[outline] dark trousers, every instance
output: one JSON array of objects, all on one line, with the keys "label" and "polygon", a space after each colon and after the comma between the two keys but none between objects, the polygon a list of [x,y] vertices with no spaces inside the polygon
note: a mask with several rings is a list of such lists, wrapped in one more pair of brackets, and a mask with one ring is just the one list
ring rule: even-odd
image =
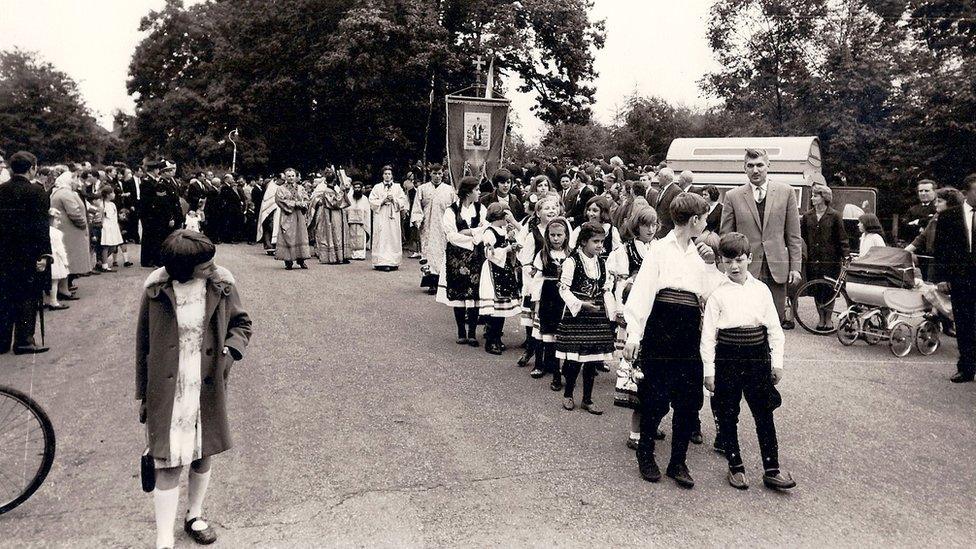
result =
[{"label": "dark trousers", "polygon": [[564,397],[573,397],[577,380],[581,371],[583,378],[583,393],[582,402],[585,404],[592,404],[592,395],[595,377],[596,377],[596,362],[586,362],[582,363],[575,361],[565,360],[563,364],[564,384]]},{"label": "dark trousers", "polygon": [[36,318],[38,306],[38,298],[25,299],[19,298],[8,298],[4,295],[0,300],[0,354],[10,351],[12,342],[14,348],[34,345],[34,335],[36,324]]},{"label": "dark trousers", "polygon": [[954,282],[952,286],[951,301],[953,312],[959,355],[957,366],[958,372],[967,375],[976,374],[976,292],[964,290],[963,282]]},{"label": "dark trousers", "polygon": [[500,317],[488,316],[486,319],[485,339],[488,341],[500,342],[501,340],[505,317]]},{"label": "dark trousers", "polygon": [[274,214],[266,216],[266,217],[262,224],[262,230],[263,230],[261,242],[265,250],[274,250],[275,248],[274,244],[272,244],[274,225]]},{"label": "dark trousers", "polygon": [[785,310],[787,291],[787,284],[781,284],[776,282],[772,276],[765,258],[763,258],[758,279],[766,284],[770,291],[781,323],[785,320]]},{"label": "dark trousers", "polygon": [[651,457],[655,450],[654,437],[664,416],[673,408],[670,465],[684,464],[691,435],[699,426],[698,413],[703,404],[703,377],[699,346],[701,334],[701,313],[698,307],[670,303],[656,300],[647,324],[641,346],[641,368],[645,376],[638,387],[641,414],[640,443],[637,451],[639,460]]},{"label": "dark trousers", "polygon": [[768,343],[747,346],[718,343],[716,348],[715,394],[712,400],[713,408],[722,437],[721,442],[731,470],[740,471],[744,469],[738,442],[737,426],[741,400],[743,396],[754,418],[764,469],[769,470],[778,469],[778,446],[773,411],[781,405],[781,397],[772,382]]},{"label": "dark trousers", "polygon": [[478,308],[453,307],[458,337],[460,339],[474,339],[476,336],[476,331],[478,320]]}]

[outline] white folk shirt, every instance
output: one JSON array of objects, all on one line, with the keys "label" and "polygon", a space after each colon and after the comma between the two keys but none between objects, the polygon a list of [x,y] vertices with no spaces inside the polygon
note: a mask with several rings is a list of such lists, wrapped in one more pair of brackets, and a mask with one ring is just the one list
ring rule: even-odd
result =
[{"label": "white folk shirt", "polygon": [[784,345],[785,338],[770,290],[765,284],[747,273],[746,280],[742,285],[727,278],[708,298],[705,310],[700,345],[700,352],[704,368],[704,377],[715,376],[715,350],[718,331],[722,329],[765,326],[771,354],[772,368],[783,369]]},{"label": "white folk shirt", "polygon": [[[575,257],[581,257],[583,269],[587,277],[598,280],[600,273],[599,256],[587,257],[583,252],[568,258],[563,262],[559,287],[559,293],[567,308],[573,316],[577,316],[582,308],[583,301],[578,298],[570,289],[574,280],[575,266]],[[605,308],[607,312],[608,320],[614,320],[615,312],[612,291],[613,277],[607,272],[603,287]]]},{"label": "white folk shirt", "polygon": [[706,264],[699,254],[694,241],[689,242],[687,248],[680,245],[673,230],[662,238],[651,243],[624,307],[624,315],[628,328],[627,344],[638,345],[641,340],[657,294],[659,290],[670,288],[694,293],[701,299],[706,299],[717,286],[727,279],[715,266]]}]

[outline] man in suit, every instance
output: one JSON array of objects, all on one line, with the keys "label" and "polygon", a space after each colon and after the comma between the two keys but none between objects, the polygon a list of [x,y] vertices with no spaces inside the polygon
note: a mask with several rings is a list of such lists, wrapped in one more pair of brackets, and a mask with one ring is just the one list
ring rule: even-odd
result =
[{"label": "man in suit", "polygon": [[936,195],[935,194],[936,184],[933,180],[927,179],[922,179],[917,183],[916,190],[919,202],[910,208],[904,217],[904,223],[898,237],[906,242],[910,242],[920,234],[935,215],[936,211],[935,202]]},{"label": "man in suit", "polygon": [[46,352],[48,348],[37,345],[34,340],[36,317],[42,288],[49,285],[46,275],[51,248],[48,221],[50,201],[42,187],[30,183],[36,172],[37,158],[28,152],[20,151],[11,156],[9,160],[11,179],[0,185],[0,284],[0,354],[8,352],[12,343],[15,354],[32,354]]},{"label": "man in suit", "polygon": [[513,177],[510,171],[504,168],[497,170],[492,179],[495,190],[483,196],[481,199],[482,204],[486,207],[496,202],[504,203],[508,205],[516,220],[521,221],[525,216],[525,210],[521,200],[512,192],[512,187]]},{"label": "man in suit", "polygon": [[768,155],[764,150],[746,149],[744,166],[749,183],[726,192],[722,209],[720,233],[741,232],[747,237],[751,245],[752,261],[749,268],[753,276],[767,284],[771,292],[784,329],[791,329],[794,323],[785,319],[785,307],[787,286],[796,284],[801,280],[802,246],[797,198],[789,185],[767,180],[769,164]]},{"label": "man in suit", "polygon": [[947,209],[939,214],[934,243],[934,278],[940,291],[950,294],[959,352],[957,371],[950,379],[954,383],[972,382],[976,373],[976,286],[976,205],[976,172],[964,178],[963,186],[965,201],[962,205]]},{"label": "man in suit", "polygon": [[[566,215],[573,227],[580,227],[586,220],[586,215],[585,211],[587,202],[596,195],[595,193],[584,181],[585,174],[576,172],[564,197],[564,206]],[[568,176],[563,175],[564,180]]]},{"label": "man in suit", "polygon": [[668,234],[674,227],[670,209],[671,202],[682,192],[679,186],[674,182],[675,178],[675,172],[670,168],[662,168],[658,174],[660,189],[657,201],[654,205],[656,210],[659,222],[659,227],[657,233],[656,238],[662,238]]}]

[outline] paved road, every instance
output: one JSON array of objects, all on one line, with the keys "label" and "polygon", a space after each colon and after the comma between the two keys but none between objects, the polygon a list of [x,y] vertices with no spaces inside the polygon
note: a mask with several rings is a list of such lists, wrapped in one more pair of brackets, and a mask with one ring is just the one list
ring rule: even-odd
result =
[{"label": "paved road", "polygon": [[[699,485],[688,492],[669,481],[654,485],[640,481],[632,452],[624,447],[629,412],[611,407],[612,376],[598,377],[596,393],[609,412],[601,417],[563,410],[547,383],[514,366],[517,350],[498,357],[455,345],[452,314],[419,290],[416,265],[408,261],[400,273],[378,273],[362,263],[289,272],[251,246],[220,246],[218,261],[233,271],[256,330],[246,361],[235,366],[230,389],[236,448],[217,458],[205,512],[220,528],[219,546],[484,546],[793,545],[968,545],[976,533],[976,420],[976,385],[949,385],[954,344],[927,358],[894,359],[885,348],[843,347],[834,339],[789,332],[783,408],[776,413],[783,461],[799,481],[799,488],[787,495],[765,491],[758,479],[759,458],[751,418],[743,417],[740,434],[753,488],[741,493],[724,484],[724,462],[706,446],[692,448],[688,463]],[[0,519],[0,546],[149,547],[154,539],[151,498],[140,491],[136,474],[142,439],[133,393],[133,338],[138,295],[147,270],[134,268],[81,281],[83,300],[49,318],[50,353],[36,357],[0,356],[0,382],[32,391],[50,413],[58,435],[58,456],[47,482],[29,502]],[[521,340],[510,321],[508,343]],[[193,544],[180,534],[179,546]]]}]

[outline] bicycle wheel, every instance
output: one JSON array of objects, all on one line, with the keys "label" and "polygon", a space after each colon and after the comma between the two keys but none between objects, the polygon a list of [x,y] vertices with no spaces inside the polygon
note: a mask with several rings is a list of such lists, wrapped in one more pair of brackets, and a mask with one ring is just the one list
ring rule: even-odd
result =
[{"label": "bicycle wheel", "polygon": [[28,396],[16,390],[6,387],[0,387],[0,514],[10,511],[31,497],[41,485],[49,472],[54,460],[56,445],[53,427],[48,417],[42,408]]},{"label": "bicycle wheel", "polygon": [[[839,317],[850,307],[847,297],[843,291],[835,292],[834,283],[821,279],[804,283],[795,294],[794,307],[794,315],[797,322],[808,332],[819,335],[829,335],[837,332]],[[821,326],[821,310],[825,318],[830,324],[826,327]]]}]

